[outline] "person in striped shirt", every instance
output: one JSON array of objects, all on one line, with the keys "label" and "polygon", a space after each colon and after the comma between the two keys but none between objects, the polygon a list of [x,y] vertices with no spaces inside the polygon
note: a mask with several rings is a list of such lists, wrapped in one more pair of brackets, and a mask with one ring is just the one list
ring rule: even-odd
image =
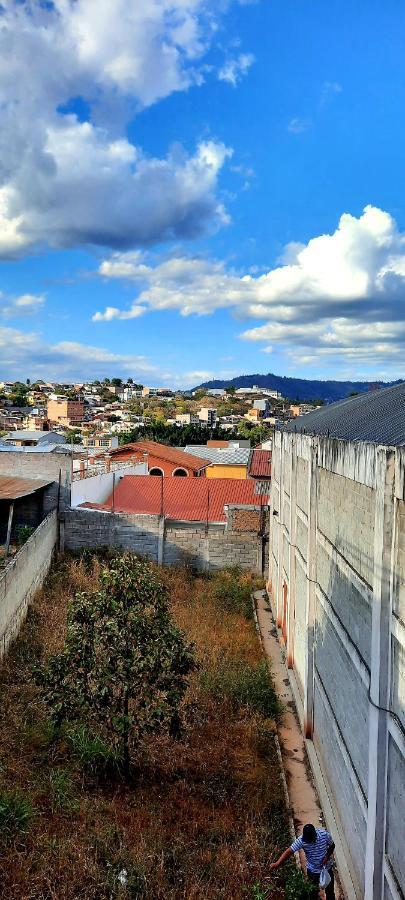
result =
[{"label": "person in striped shirt", "polygon": [[331,836],[327,830],[320,828],[316,828],[311,823],[304,826],[302,835],[295,840],[290,847],[285,850],[281,855],[278,860],[270,865],[270,870],[276,870],[296,852],[303,850],[305,854],[307,867],[307,878],[316,885],[319,885],[320,874],[323,867],[327,868],[331,880],[326,890],[326,896],[327,900],[335,900],[334,885],[334,876],[332,866],[332,856],[335,846]]}]

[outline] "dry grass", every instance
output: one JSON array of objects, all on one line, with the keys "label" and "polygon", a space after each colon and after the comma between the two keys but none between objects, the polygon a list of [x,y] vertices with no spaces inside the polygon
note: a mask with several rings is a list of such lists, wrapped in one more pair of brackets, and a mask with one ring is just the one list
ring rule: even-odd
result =
[{"label": "dry grass", "polygon": [[[36,597],[18,641],[14,644],[0,673],[0,724],[2,736],[0,755],[0,794],[19,788],[34,806],[34,815],[27,835],[18,832],[0,847],[0,878],[3,900],[101,900],[109,898],[142,898],[164,900],[250,900],[254,883],[261,881],[268,863],[288,839],[277,758],[273,741],[274,723],[248,707],[233,703],[219,691],[216,696],[204,687],[204,675],[218,673],[225,664],[247,664],[254,669],[262,660],[253,625],[241,614],[231,612],[221,601],[217,586],[224,578],[193,578],[183,570],[164,570],[174,617],[193,642],[200,667],[191,679],[184,706],[184,730],[180,741],[154,737],[145,748],[134,783],[101,783],[83,773],[64,739],[54,739],[32,672],[36,662],[63,646],[67,603],[75,591],[97,586],[100,563],[96,558],[81,561],[67,556],[57,561],[43,591]],[[285,896],[281,885],[267,895],[273,899]],[[245,591],[254,586],[247,576],[240,576]]]}]

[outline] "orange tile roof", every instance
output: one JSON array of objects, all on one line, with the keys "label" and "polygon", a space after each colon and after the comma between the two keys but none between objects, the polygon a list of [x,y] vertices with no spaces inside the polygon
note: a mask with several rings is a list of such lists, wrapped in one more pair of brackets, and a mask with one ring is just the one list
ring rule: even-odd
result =
[{"label": "orange tile roof", "polygon": [[84,507],[110,511],[138,514],[158,515],[163,513],[167,518],[190,521],[226,522],[224,505],[253,506],[260,506],[268,503],[268,496],[255,494],[255,482],[251,480],[223,479],[161,478],[150,476],[124,476],[118,484],[114,492],[114,504],[112,494],[104,504],[82,504]]},{"label": "orange tile roof", "polygon": [[271,463],[272,455],[270,450],[255,449],[252,454],[249,470],[250,475],[255,478],[271,478]]},{"label": "orange tile roof", "polygon": [[166,461],[171,462],[177,466],[183,466],[191,469],[195,471],[205,468],[210,464],[208,460],[185,452],[176,448],[152,441],[146,440],[122,445],[110,451],[110,456],[115,456],[124,450],[139,450]]}]

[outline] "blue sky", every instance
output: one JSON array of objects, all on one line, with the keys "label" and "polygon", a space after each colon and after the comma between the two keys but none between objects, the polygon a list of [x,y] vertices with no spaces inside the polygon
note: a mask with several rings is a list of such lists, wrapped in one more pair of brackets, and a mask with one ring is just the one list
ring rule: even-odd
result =
[{"label": "blue sky", "polygon": [[227,0],[100,0],[7,2],[0,13],[0,106],[3,117],[0,140],[0,378],[35,377],[74,380],[84,377],[131,376],[146,383],[192,385],[206,378],[265,371],[306,377],[405,378],[405,214],[403,189],[405,72],[405,8],[401,0],[339,0]]}]

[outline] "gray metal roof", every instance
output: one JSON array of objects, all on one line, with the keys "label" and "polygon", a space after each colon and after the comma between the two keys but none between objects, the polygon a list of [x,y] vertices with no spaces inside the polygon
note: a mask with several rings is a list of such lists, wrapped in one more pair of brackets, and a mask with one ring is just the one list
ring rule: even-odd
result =
[{"label": "gray metal roof", "polygon": [[328,436],[353,441],[366,441],[389,446],[405,445],[405,381],[401,384],[362,394],[322,407],[315,411],[292,420],[284,429],[288,432],[293,432]]},{"label": "gray metal roof", "polygon": [[251,449],[246,447],[211,448],[204,445],[188,445],[183,449],[188,453],[205,459],[212,463],[226,465],[247,465],[251,454]]},{"label": "gray metal roof", "polygon": [[17,430],[13,431],[10,431],[6,436],[5,440],[9,442],[16,440],[27,440],[36,441],[39,443],[61,443],[65,442],[65,437],[55,432],[36,430]]}]

